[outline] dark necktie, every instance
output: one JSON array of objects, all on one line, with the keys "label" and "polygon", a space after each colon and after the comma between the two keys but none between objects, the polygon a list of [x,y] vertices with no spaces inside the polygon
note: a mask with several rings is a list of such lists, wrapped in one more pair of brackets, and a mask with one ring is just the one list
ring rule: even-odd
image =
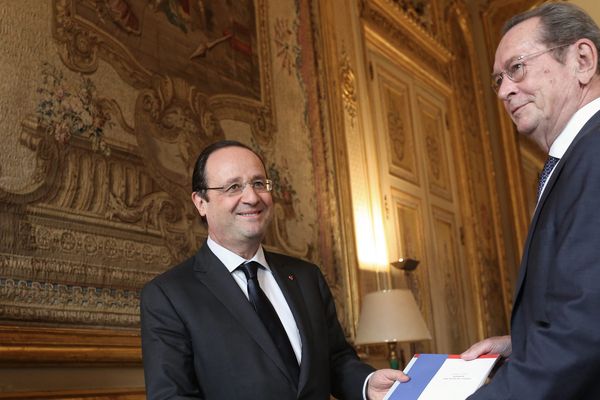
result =
[{"label": "dark necktie", "polygon": [[539,201],[545,184],[553,169],[560,159],[549,155],[547,160],[541,172],[539,182],[538,184],[537,199]]},{"label": "dark necktie", "polygon": [[257,277],[257,272],[260,265],[259,263],[252,261],[238,266],[244,273],[247,279],[247,286],[249,299],[273,340],[281,355],[285,364],[294,380],[297,386],[299,375],[299,365],[288,336],[273,306],[263,291],[260,287]]}]

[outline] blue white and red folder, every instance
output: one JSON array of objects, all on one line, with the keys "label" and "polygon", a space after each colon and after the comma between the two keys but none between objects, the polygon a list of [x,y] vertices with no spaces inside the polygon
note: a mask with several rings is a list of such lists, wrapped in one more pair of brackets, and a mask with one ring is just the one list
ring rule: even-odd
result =
[{"label": "blue white and red folder", "polygon": [[476,391],[485,381],[499,357],[497,354],[483,355],[474,360],[469,361],[461,360],[460,355],[438,354],[416,354],[407,365],[403,372],[412,378],[406,383],[396,382],[385,396],[383,400],[463,400]]}]

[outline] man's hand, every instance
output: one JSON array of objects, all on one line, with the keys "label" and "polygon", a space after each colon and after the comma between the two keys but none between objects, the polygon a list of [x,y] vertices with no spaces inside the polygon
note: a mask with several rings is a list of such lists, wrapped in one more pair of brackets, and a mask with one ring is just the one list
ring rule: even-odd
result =
[{"label": "man's hand", "polygon": [[410,378],[400,371],[392,369],[381,369],[374,372],[372,376],[369,379],[367,389],[367,400],[381,400],[389,390],[395,381],[407,382]]},{"label": "man's hand", "polygon": [[481,355],[493,353],[495,354],[499,354],[503,357],[508,357],[512,351],[511,336],[504,336],[490,337],[474,344],[471,347],[461,354],[461,358],[465,360],[473,360]]}]

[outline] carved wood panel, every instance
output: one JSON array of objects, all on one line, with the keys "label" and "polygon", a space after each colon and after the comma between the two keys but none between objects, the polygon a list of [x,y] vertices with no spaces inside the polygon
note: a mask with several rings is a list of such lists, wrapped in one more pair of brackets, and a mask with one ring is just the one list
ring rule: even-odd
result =
[{"label": "carved wood panel", "polygon": [[418,95],[416,99],[416,109],[418,114],[417,118],[420,123],[420,132],[422,133],[425,146],[425,153],[421,155],[424,157],[426,166],[428,181],[428,188],[430,193],[451,202],[453,200],[452,195],[451,178],[445,127],[445,113],[438,105],[432,102],[424,96]]},{"label": "carved wood panel", "polygon": [[411,290],[426,322],[433,336],[436,340],[432,343],[425,341],[415,344],[416,350],[420,352],[430,352],[437,348],[437,336],[443,336],[443,331],[436,335],[437,324],[434,319],[432,300],[432,287],[428,272],[432,264],[429,256],[426,224],[427,220],[426,213],[422,199],[400,190],[392,189],[392,195],[394,230],[396,241],[394,250],[401,255],[419,260],[421,265],[413,272],[400,276],[400,271],[393,271],[395,276],[393,280],[396,287],[405,286]]},{"label": "carved wood panel", "polygon": [[429,273],[432,280],[433,291],[439,294],[443,294],[444,302],[437,302],[435,312],[438,317],[436,321],[446,335],[437,339],[446,341],[441,347],[460,351],[470,346],[465,324],[464,299],[465,280],[466,274],[462,272],[464,265],[464,260],[461,249],[458,219],[454,212],[436,207],[432,207],[431,211],[433,227],[432,232],[435,244],[435,268],[430,268]]},{"label": "carved wood panel", "polygon": [[414,153],[414,129],[412,125],[410,102],[410,94],[408,90],[408,86],[400,82],[388,82],[389,77],[386,75],[385,79],[382,75],[380,82],[380,91],[383,95],[383,100],[382,104],[386,122],[385,126],[388,138],[389,147],[387,151],[390,165],[389,173],[418,185],[420,184],[416,160],[418,155]]},{"label": "carved wood panel", "polygon": [[454,94],[458,124],[460,156],[469,172],[469,185],[467,189],[467,196],[470,206],[473,220],[471,238],[476,248],[473,280],[480,289],[480,297],[475,301],[480,302],[485,336],[505,334],[507,330],[508,305],[512,294],[501,260],[505,258],[502,247],[497,199],[493,194],[496,189],[495,179],[492,170],[492,159],[489,140],[487,136],[481,109],[483,102],[481,98],[474,62],[458,62],[462,60],[475,60],[473,42],[466,24],[464,9],[458,7],[451,11],[457,16],[449,21],[449,29],[457,62],[452,67]]}]

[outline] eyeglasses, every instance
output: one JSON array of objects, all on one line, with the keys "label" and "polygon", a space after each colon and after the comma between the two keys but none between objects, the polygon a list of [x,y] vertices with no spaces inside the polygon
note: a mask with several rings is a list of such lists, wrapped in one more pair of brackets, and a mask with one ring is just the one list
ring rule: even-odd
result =
[{"label": "eyeglasses", "polygon": [[224,195],[233,197],[242,194],[248,184],[255,193],[262,193],[271,192],[273,188],[273,181],[269,179],[257,179],[251,181],[240,183],[242,182],[235,182],[230,184],[226,186],[205,188],[201,190],[216,190],[220,191]]},{"label": "eyeglasses", "polygon": [[531,54],[520,56],[510,62],[509,66],[504,70],[498,73],[492,74],[492,79],[491,86],[497,94],[503,82],[503,76],[505,75],[512,81],[516,83],[521,82],[525,77],[525,68],[526,64],[525,61],[539,56],[562,47],[568,46],[571,44],[565,44],[553,47]]}]

